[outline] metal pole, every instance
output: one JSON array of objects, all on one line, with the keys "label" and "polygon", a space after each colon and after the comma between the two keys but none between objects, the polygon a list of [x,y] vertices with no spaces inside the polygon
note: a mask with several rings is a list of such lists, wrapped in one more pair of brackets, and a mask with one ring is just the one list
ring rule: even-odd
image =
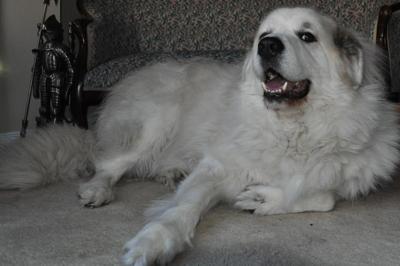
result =
[{"label": "metal pole", "polygon": [[[29,123],[28,118],[29,113],[30,105],[33,89],[33,79],[35,64],[36,66],[37,55],[35,55],[34,58],[34,62],[31,70],[32,74],[31,76],[30,83],[31,84],[26,102],[25,112],[24,115],[20,132],[20,135],[22,138],[26,136],[26,131]],[[44,10],[41,24],[38,31],[38,42],[37,47],[39,48],[42,29],[43,29],[45,20],[46,19],[47,11],[49,3],[49,0],[44,0]]]}]

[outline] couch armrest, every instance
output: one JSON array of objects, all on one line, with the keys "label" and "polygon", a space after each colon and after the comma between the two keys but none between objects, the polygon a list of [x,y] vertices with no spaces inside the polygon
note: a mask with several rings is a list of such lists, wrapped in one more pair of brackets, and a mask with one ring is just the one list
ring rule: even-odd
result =
[{"label": "couch armrest", "polygon": [[376,36],[376,43],[383,49],[387,52],[388,58],[388,65],[389,69],[388,74],[389,75],[388,80],[390,85],[389,88],[389,98],[393,101],[400,102],[400,79],[399,74],[400,64],[399,51],[400,29],[399,25],[400,17],[400,3],[396,3],[392,5],[385,5],[380,8],[377,25]]},{"label": "couch armrest", "polygon": [[79,80],[83,80],[84,76],[87,71],[88,47],[86,31],[87,26],[91,21],[90,19],[82,18],[81,19],[77,19],[69,23],[69,41],[70,47],[76,59],[75,64],[77,77]]},{"label": "couch armrest", "polygon": [[396,3],[398,4],[389,5],[385,5],[380,8],[378,18],[376,36],[376,42],[379,46],[385,50],[389,49],[388,48],[388,27],[389,21],[393,13],[399,10],[400,10],[400,3]]},{"label": "couch armrest", "polygon": [[91,20],[90,21],[86,28],[87,44],[89,48],[87,52],[87,69],[89,70],[105,62],[125,55],[134,54],[138,52],[135,23],[131,19],[131,15],[126,8],[121,7],[122,4],[129,6],[130,1],[116,1],[116,2],[104,0],[76,0],[77,2],[79,12],[87,19]]}]

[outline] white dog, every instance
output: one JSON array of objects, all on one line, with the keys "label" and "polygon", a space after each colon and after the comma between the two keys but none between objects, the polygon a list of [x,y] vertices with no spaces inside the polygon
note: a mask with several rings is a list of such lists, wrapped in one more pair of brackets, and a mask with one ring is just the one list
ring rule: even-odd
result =
[{"label": "white dog", "polygon": [[255,37],[254,44],[243,65],[222,64],[199,59],[191,62],[171,62],[156,64],[131,74],[114,87],[100,114],[94,138],[89,133],[75,128],[57,127],[36,133],[29,139],[15,144],[1,156],[9,161],[0,168],[0,188],[23,188],[49,182],[58,176],[64,178],[75,176],[74,171],[85,167],[87,161],[94,161],[95,176],[80,187],[79,195],[83,205],[94,208],[113,200],[112,186],[124,175],[161,178],[170,185],[185,176],[173,197],[158,204],[150,211],[152,219],[126,246],[123,260],[126,264],[143,265],[169,262],[190,243],[200,216],[220,201],[231,201],[238,209],[251,210],[261,215],[311,211],[331,211],[337,198],[351,198],[369,193],[381,180],[389,180],[398,158],[397,145],[399,138],[396,114],[392,105],[384,100],[385,86],[380,66],[381,54],[371,43],[340,27],[331,19],[306,8],[282,8],[270,13],[262,23]]}]

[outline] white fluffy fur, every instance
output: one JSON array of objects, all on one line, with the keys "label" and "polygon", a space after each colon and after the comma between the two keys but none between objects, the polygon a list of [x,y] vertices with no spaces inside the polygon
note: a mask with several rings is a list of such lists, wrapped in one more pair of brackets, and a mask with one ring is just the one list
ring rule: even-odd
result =
[{"label": "white fluffy fur", "polygon": [[[126,245],[123,260],[126,264],[147,265],[156,262],[164,263],[169,261],[189,243],[201,215],[221,200],[232,202],[237,208],[254,210],[258,215],[310,211],[330,211],[338,197],[351,199],[359,195],[366,194],[382,180],[389,180],[398,158],[397,142],[399,138],[396,114],[392,105],[384,100],[385,85],[379,65],[381,56],[378,50],[366,40],[338,27],[334,21],[309,9],[297,8],[293,9],[279,9],[273,12],[262,22],[255,39],[253,49],[249,52],[244,64],[236,65],[221,64],[200,59],[185,63],[171,62],[156,64],[129,75],[114,87],[101,112],[96,131],[97,146],[94,177],[79,188],[82,205],[96,207],[113,200],[112,186],[125,174],[143,177],[163,177],[171,184],[182,175],[186,176],[171,199],[158,203],[150,212],[153,219]],[[257,52],[258,36],[267,30],[284,42],[285,48],[279,68],[281,74],[291,80],[309,79],[312,83],[307,99],[294,105],[265,102],[261,85],[263,72]],[[12,171],[16,164],[15,160],[10,166],[5,165],[0,172],[0,186],[4,188],[22,187],[37,181],[31,180],[28,172],[21,174]],[[294,34],[307,21],[318,41],[314,43],[304,43]],[[35,162],[27,160],[29,164],[40,164],[43,168],[48,166],[48,161],[41,160],[49,154],[39,148],[41,156],[34,156]],[[22,147],[34,155],[36,147],[33,140]],[[70,151],[60,150],[57,154],[63,165]],[[94,158],[93,154],[84,152],[84,158]],[[46,141],[37,139],[47,151]],[[52,176],[46,178],[42,183],[47,183]],[[64,145],[70,149],[80,147]]]},{"label": "white fluffy fur", "polygon": [[94,170],[93,166],[95,146],[95,142],[92,133],[75,127],[65,126],[56,126],[45,129],[37,130],[33,133],[29,132],[28,138],[20,139],[6,146],[0,146],[0,189],[27,189],[52,183],[60,179],[67,180],[72,180],[92,174]]}]

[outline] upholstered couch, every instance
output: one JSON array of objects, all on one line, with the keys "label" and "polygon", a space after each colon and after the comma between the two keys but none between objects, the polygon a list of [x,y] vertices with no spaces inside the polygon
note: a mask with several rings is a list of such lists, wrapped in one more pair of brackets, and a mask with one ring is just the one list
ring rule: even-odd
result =
[{"label": "upholstered couch", "polygon": [[[84,33],[86,42],[81,78],[82,82],[79,88],[78,99],[79,105],[85,102],[81,94],[86,92],[91,95],[86,98],[88,104],[98,104],[105,91],[128,72],[153,62],[162,61],[171,56],[178,59],[199,56],[209,57],[229,62],[234,62],[241,59],[251,44],[253,36],[261,19],[272,9],[283,6],[306,6],[316,8],[338,20],[343,25],[363,33],[373,39],[379,10],[382,5],[395,3],[395,0],[343,0],[339,1],[321,0],[237,0],[233,1],[225,0],[173,0],[153,1],[117,0],[113,1],[103,0],[78,0],[81,13],[88,19],[83,23],[88,25]],[[74,113],[79,125],[86,127],[86,109],[74,103]],[[90,100],[98,91],[100,96]]]}]

